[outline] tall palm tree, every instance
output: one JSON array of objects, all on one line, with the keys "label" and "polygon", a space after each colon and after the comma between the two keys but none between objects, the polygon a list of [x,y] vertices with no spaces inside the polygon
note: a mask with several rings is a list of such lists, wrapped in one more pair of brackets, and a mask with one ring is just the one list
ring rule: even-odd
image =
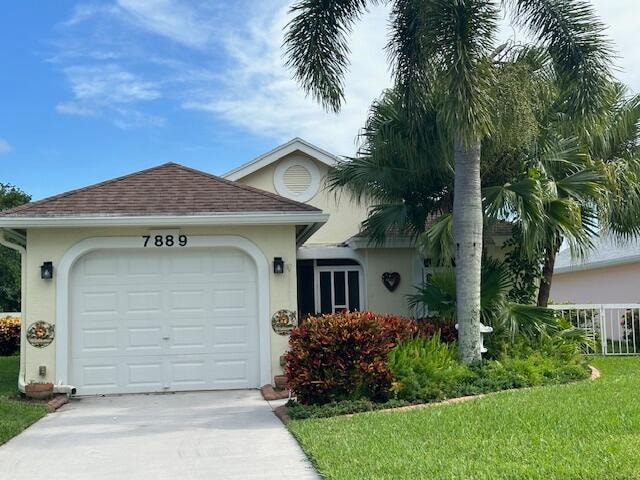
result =
[{"label": "tall palm tree", "polygon": [[409,111],[420,117],[425,93],[434,90],[445,93],[440,117],[450,134],[454,168],[454,246],[457,270],[457,317],[459,325],[459,349],[461,360],[466,363],[475,363],[481,360],[480,284],[483,222],[480,171],[481,141],[492,131],[491,112],[495,98],[490,94],[494,76],[489,59],[496,46],[495,34],[501,13],[499,6],[509,9],[518,24],[528,29],[553,60],[563,82],[573,87],[562,90],[570,93],[564,101],[567,114],[585,116],[598,111],[609,75],[610,47],[602,33],[603,27],[596,17],[590,4],[581,0],[456,0],[298,0],[291,9],[294,15],[285,37],[286,56],[296,78],[304,89],[330,110],[338,111],[344,100],[344,76],[349,64],[348,33],[370,4],[391,4],[390,39],[387,47],[396,85]]}]

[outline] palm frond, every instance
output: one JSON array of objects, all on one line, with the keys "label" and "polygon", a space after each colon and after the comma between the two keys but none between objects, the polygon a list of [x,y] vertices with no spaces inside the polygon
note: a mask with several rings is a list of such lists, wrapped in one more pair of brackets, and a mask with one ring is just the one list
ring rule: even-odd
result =
[{"label": "palm frond", "polygon": [[378,0],[300,0],[291,7],[290,11],[294,16],[287,26],[284,40],[285,54],[287,58],[287,66],[293,70],[293,74],[306,92],[310,94],[326,108],[338,112],[344,99],[344,76],[349,64],[348,56],[350,52],[347,37],[351,32],[355,21],[365,12],[368,4],[376,4]]},{"label": "palm frond", "polygon": [[613,56],[611,43],[604,35],[605,26],[598,18],[591,3],[583,0],[502,0],[512,8],[514,22],[529,29],[553,60],[564,97],[564,111],[570,115],[582,118],[600,114],[605,106],[606,98],[611,79],[611,60]]}]

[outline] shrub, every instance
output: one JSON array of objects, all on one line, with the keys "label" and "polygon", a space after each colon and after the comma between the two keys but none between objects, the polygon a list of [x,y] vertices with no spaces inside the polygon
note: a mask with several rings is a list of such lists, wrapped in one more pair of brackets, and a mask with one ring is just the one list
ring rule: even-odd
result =
[{"label": "shrub", "polygon": [[12,355],[18,352],[20,347],[20,340],[21,322],[20,318],[7,316],[7,317],[0,318],[0,356],[5,356]]},{"label": "shrub", "polygon": [[365,398],[377,401],[383,401],[388,397],[392,378],[386,364],[387,353],[400,341],[410,339],[418,333],[418,325],[413,320],[391,315],[380,315],[370,312],[347,312],[309,318],[302,325],[291,332],[289,341],[290,349],[286,356],[285,373],[289,380],[289,386],[295,393],[299,402],[305,404],[321,404],[345,400],[355,400]]},{"label": "shrub", "polygon": [[455,345],[442,342],[438,334],[429,339],[420,337],[399,343],[388,355],[388,366],[394,378],[392,390],[400,399],[411,401],[420,400],[425,401],[436,400],[446,398],[451,394],[456,385],[463,383],[473,376],[471,369],[457,362],[457,349]]},{"label": "shrub", "polygon": [[358,400],[347,400],[320,405],[304,405],[292,400],[287,403],[287,413],[291,419],[325,418],[334,416],[373,411],[385,409],[396,408],[411,405],[411,403],[406,401],[394,399],[380,403],[365,399]]},{"label": "shrub", "polygon": [[448,343],[456,342],[458,333],[453,323],[438,317],[431,316],[429,317],[421,318],[416,321],[420,335],[426,338],[430,338],[439,333],[441,341]]},{"label": "shrub", "polygon": [[559,349],[563,354],[558,354],[554,343],[552,354],[542,351],[536,351],[523,342],[519,342],[523,348],[520,355],[512,356],[502,354],[499,359],[486,361],[476,367],[468,367],[458,363],[454,346],[445,344],[436,336],[429,340],[419,338],[399,343],[388,355],[389,368],[395,380],[391,388],[397,398],[411,402],[419,401],[426,402],[509,389],[570,382],[588,378],[589,370],[583,358],[576,354],[568,355],[567,350]]}]

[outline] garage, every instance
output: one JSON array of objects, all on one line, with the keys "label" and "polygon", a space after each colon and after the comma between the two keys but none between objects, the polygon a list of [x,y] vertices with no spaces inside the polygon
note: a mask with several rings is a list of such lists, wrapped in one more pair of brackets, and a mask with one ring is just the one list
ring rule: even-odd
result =
[{"label": "garage", "polygon": [[41,391],[95,395],[256,388],[272,382],[282,372],[280,358],[287,349],[287,335],[271,326],[275,314],[283,311],[296,312],[296,250],[327,221],[328,216],[317,208],[177,164],[169,163],[0,212],[0,237],[22,255],[23,303],[19,387],[24,393],[32,383]]},{"label": "garage", "polygon": [[232,249],[218,248],[187,250],[104,250],[92,252],[82,257],[73,267],[70,277],[70,380],[80,394],[102,394],[240,388],[258,387],[257,281],[255,264],[244,252]]}]

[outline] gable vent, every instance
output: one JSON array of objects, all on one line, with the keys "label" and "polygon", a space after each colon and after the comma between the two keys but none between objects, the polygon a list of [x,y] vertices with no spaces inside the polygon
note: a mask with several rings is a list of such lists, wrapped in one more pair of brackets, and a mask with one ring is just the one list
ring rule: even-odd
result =
[{"label": "gable vent", "polygon": [[283,181],[287,189],[292,193],[301,193],[308,190],[312,180],[311,173],[304,166],[295,164],[287,168],[283,175]]}]

